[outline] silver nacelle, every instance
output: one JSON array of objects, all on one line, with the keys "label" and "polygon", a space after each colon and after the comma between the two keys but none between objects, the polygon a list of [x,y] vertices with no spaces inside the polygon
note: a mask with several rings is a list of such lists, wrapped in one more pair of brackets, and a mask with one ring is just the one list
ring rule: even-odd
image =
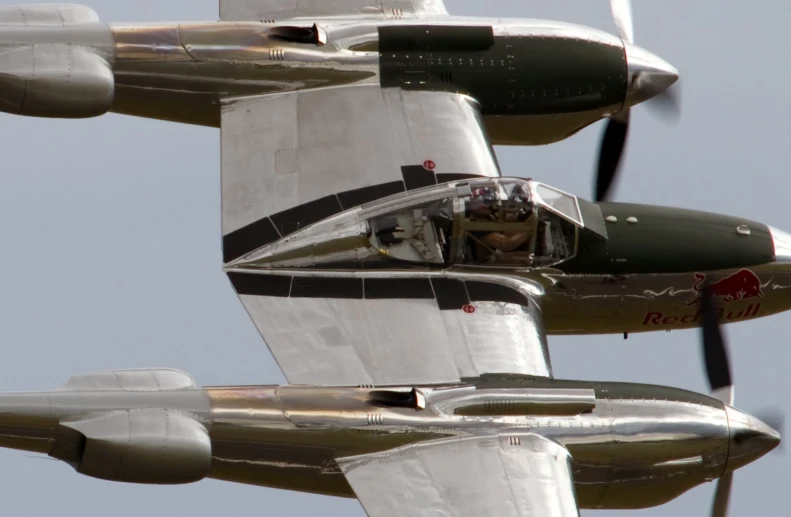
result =
[{"label": "silver nacelle", "polygon": [[[62,427],[72,430],[79,434],[70,433],[64,429],[56,440],[61,442],[50,455],[69,462],[79,473],[104,480],[153,484],[178,484],[199,481],[208,475],[211,464],[211,442],[206,428],[192,416],[184,412],[164,409],[142,409],[111,412],[73,422],[61,423]],[[72,457],[60,457],[59,452],[68,450]]]},{"label": "silver nacelle", "polygon": [[[71,465],[78,473],[105,480],[151,484],[178,484],[198,481],[209,475],[212,459],[212,448],[207,421],[208,399],[198,390],[190,376],[179,371],[163,369],[102,371],[73,377],[64,387],[48,394],[22,394],[26,408],[10,417],[8,407],[0,412],[17,425],[42,431],[46,443],[29,442],[24,448],[44,452]],[[50,414],[46,409],[54,403],[58,408]]]},{"label": "silver nacelle", "polygon": [[81,118],[97,116],[106,113],[112,107],[115,91],[115,82],[112,69],[113,51],[112,35],[108,26],[99,23],[97,14],[88,7],[70,4],[40,4],[0,8],[0,111],[23,115],[62,118]]}]

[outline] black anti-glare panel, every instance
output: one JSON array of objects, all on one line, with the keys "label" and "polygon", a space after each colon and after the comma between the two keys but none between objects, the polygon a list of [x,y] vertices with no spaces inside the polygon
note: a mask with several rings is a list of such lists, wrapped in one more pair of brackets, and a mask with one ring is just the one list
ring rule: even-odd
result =
[{"label": "black anti-glare panel", "polygon": [[279,297],[288,297],[292,280],[291,276],[274,275],[264,274],[251,274],[235,272],[228,272],[228,276],[237,294],[242,295],[268,296]]},{"label": "black anti-glare panel", "polygon": [[363,299],[363,283],[362,279],[354,278],[333,278],[311,277],[295,277],[292,284],[291,291],[291,297],[326,298]]},{"label": "black anti-glare panel", "polygon": [[379,53],[405,51],[433,51],[472,52],[486,50],[494,44],[493,26],[425,25],[392,25],[379,27]]},{"label": "black anti-glare panel", "polygon": [[384,278],[380,279],[364,279],[364,293],[366,299],[434,299],[434,294],[429,279],[391,278]]},{"label": "black anti-glare panel", "polygon": [[270,218],[264,218],[229,233],[223,237],[223,262],[227,263],[246,254],[281,238]]},{"label": "black anti-glare panel", "polygon": [[456,173],[437,173],[436,178],[438,183],[443,183],[453,181],[458,181],[467,179],[482,178],[486,176],[478,175],[474,174]]},{"label": "black anti-glare panel", "polygon": [[341,212],[342,208],[337,198],[334,194],[295,207],[275,214],[270,217],[275,226],[281,235],[285,236],[309,225]]},{"label": "black anti-glare panel", "polygon": [[351,208],[396,194],[405,192],[404,181],[394,181],[392,182],[384,183],[338,193],[337,196],[344,211]]},{"label": "black anti-glare panel", "polygon": [[467,281],[466,285],[469,296],[472,301],[490,301],[512,303],[523,305],[528,305],[528,301],[525,295],[514,289],[502,285],[477,281]]},{"label": "black anti-glare panel", "polygon": [[463,282],[459,280],[452,279],[438,278],[431,281],[437,301],[440,310],[459,310],[470,302],[468,295]]},{"label": "black anti-glare panel", "polygon": [[435,175],[432,171],[425,168],[421,165],[401,166],[405,186],[407,191],[429,186],[437,183]]}]

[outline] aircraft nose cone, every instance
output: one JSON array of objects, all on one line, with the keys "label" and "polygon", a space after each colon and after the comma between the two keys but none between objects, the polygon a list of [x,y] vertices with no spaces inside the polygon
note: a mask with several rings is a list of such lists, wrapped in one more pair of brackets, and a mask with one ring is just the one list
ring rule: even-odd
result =
[{"label": "aircraft nose cone", "polygon": [[627,63],[628,80],[625,107],[629,107],[649,99],[661,93],[677,81],[679,77],[678,70],[667,62],[654,54],[638,46],[628,43],[624,43]]},{"label": "aircraft nose cone", "polygon": [[730,406],[725,405],[728,418],[730,435],[729,449],[726,472],[731,472],[754,461],[772,450],[779,445],[781,438],[779,433],[771,427],[757,418],[745,413]]},{"label": "aircraft nose cone", "polygon": [[774,248],[774,261],[780,263],[791,263],[791,235],[785,232],[772,227],[768,225]]}]

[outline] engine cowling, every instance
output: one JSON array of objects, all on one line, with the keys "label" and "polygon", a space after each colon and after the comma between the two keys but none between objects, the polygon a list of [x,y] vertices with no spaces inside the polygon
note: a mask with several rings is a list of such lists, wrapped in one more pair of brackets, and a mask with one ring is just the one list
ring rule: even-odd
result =
[{"label": "engine cowling", "polygon": [[111,481],[151,484],[180,484],[198,481],[208,476],[212,457],[210,437],[206,428],[195,416],[186,412],[162,409],[141,409],[104,413],[76,421],[60,423],[62,427],[51,455],[70,463],[80,474]]},{"label": "engine cowling", "polygon": [[23,4],[0,7],[0,25],[50,26],[63,26],[94,23],[99,23],[99,17],[95,10],[85,5],[66,3],[58,4],[46,3],[44,4]]},{"label": "engine cowling", "polygon": [[100,115],[109,111],[113,104],[115,83],[111,65],[93,49],[69,45],[34,44],[0,51],[0,111],[22,115],[61,118],[86,118]]}]

